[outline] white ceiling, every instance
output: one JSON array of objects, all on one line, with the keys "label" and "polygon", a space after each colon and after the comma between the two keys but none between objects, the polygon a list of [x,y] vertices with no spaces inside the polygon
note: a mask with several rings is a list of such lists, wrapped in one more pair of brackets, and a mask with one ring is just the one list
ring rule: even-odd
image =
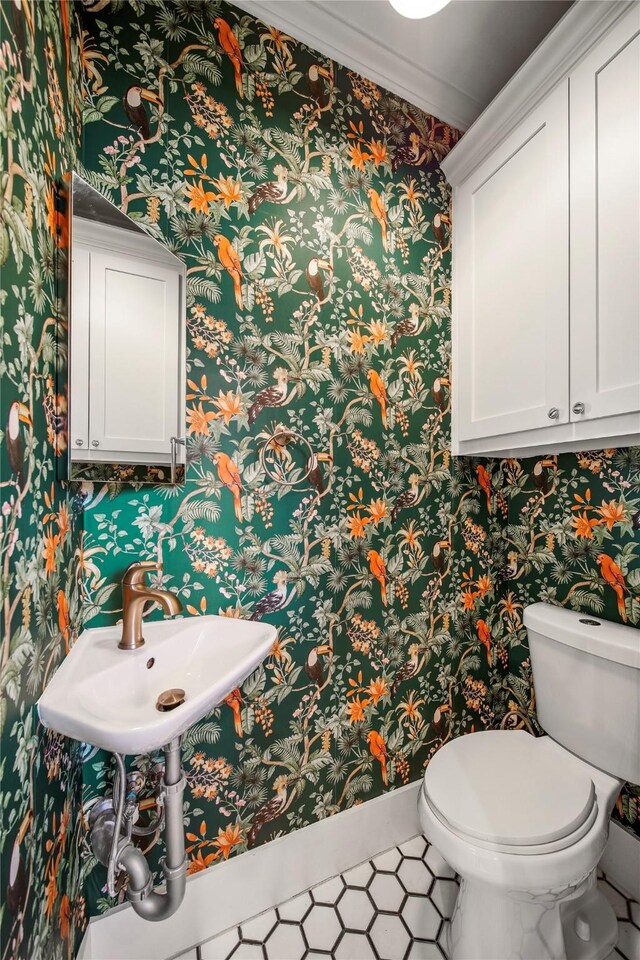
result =
[{"label": "white ceiling", "polygon": [[454,0],[438,14],[422,20],[409,20],[397,14],[386,0],[234,0],[236,5],[302,40],[321,53],[359,72],[442,119],[464,129],[469,126],[568,9],[572,0]]}]

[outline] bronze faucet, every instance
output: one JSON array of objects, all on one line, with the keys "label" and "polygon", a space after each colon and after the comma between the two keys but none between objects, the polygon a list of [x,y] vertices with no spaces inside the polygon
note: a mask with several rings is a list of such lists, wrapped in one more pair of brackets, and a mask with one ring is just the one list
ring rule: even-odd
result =
[{"label": "bronze faucet", "polygon": [[182,606],[177,596],[172,592],[149,587],[145,581],[146,572],[151,570],[162,571],[162,565],[151,562],[134,562],[128,567],[122,580],[123,602],[123,622],[122,637],[118,645],[120,649],[132,650],[142,646],[145,642],[142,633],[143,612],[146,602],[153,601],[159,603],[168,615],[174,615],[181,612]]}]

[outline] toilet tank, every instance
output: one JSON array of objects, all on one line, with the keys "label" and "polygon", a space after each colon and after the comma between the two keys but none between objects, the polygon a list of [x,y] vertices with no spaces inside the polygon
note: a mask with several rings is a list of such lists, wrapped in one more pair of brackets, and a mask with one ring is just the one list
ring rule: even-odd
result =
[{"label": "toilet tank", "polygon": [[640,629],[610,622],[545,603],[536,603],[525,608],[524,621],[528,634],[538,719],[541,726],[550,737],[584,760],[615,777],[635,783],[640,782]]}]

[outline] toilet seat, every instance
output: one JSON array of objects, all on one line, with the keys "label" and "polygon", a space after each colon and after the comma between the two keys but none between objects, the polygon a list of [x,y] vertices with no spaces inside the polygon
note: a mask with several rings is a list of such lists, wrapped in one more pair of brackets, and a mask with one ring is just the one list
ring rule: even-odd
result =
[{"label": "toilet seat", "polygon": [[483,731],[458,738],[446,745],[432,759],[425,774],[423,788],[425,799],[435,815],[448,829],[476,845],[517,855],[548,853],[571,846],[587,833],[596,818],[598,810],[595,788],[587,766],[548,737],[535,738],[523,731]]}]

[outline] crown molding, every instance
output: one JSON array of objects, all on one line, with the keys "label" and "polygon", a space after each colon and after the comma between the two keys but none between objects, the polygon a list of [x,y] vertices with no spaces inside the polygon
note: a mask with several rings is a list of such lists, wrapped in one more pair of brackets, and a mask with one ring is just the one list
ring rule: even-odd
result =
[{"label": "crown molding", "polygon": [[441,167],[452,186],[460,185],[496,147],[571,70],[601,36],[625,13],[635,7],[640,13],[640,4],[635,0],[577,0],[553,29],[467,131],[464,137],[441,162]]},{"label": "crown molding", "polygon": [[477,116],[481,107],[480,103],[453,85],[444,81],[420,66],[406,61],[380,38],[376,37],[338,13],[339,4],[331,4],[331,11],[325,5],[309,0],[284,3],[271,0],[232,0],[233,5],[257,18],[286,32],[323,55],[362,75],[439,119],[461,130],[466,130]]}]

